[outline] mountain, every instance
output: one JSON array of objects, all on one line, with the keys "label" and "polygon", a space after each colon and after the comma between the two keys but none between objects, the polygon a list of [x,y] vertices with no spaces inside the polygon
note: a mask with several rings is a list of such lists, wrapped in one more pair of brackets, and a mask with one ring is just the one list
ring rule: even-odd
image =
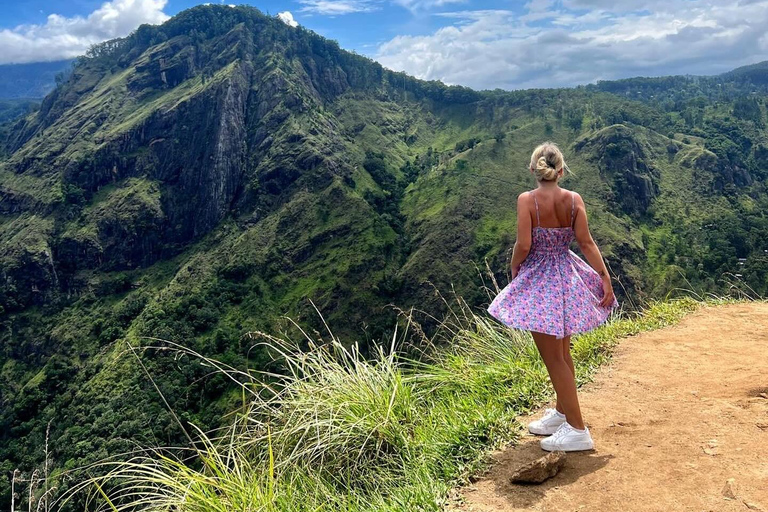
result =
[{"label": "mountain", "polygon": [[[38,108],[39,100],[56,87],[57,82],[63,82],[72,68],[74,60],[63,60],[61,61],[32,63],[26,64],[8,64],[0,65],[0,124],[10,121],[26,114]],[[0,137],[4,136],[0,130]]]},{"label": "mountain", "polygon": [[762,62],[737,68],[727,73],[720,75],[720,78],[726,81],[734,81],[739,82],[747,86],[751,86],[751,92],[755,92],[759,89],[763,93],[768,86],[768,61]]},{"label": "mountain", "polygon": [[581,87],[591,91],[603,91],[646,102],[667,111],[681,110],[684,102],[694,100],[712,102],[722,101],[729,102],[742,98],[755,95],[764,96],[768,91],[768,60],[753,65],[741,67],[719,75],[711,76],[698,76],[684,75],[661,77],[639,77],[610,81],[601,81]]},{"label": "mountain", "polygon": [[[207,377],[208,367],[155,346],[150,337],[173,341],[237,367],[273,368],[271,358],[245,334],[255,330],[301,336],[284,314],[324,337],[325,326],[313,308],[315,304],[336,335],[349,343],[359,339],[362,351],[390,336],[398,318],[393,307],[417,307],[439,318],[445,308],[437,293],[454,290],[479,309],[487,304],[485,260],[501,286],[515,230],[515,199],[534,184],[526,168],[532,147],[548,138],[560,143],[575,174],[563,184],[580,192],[587,202],[594,235],[617,278],[617,291],[626,307],[688,287],[700,292],[728,293],[733,279],[765,294],[768,271],[766,96],[761,86],[762,68],[718,78],[731,92],[723,96],[717,84],[698,80],[695,93],[678,94],[682,78],[626,81],[560,90],[478,91],[397,74],[304,28],[290,26],[251,7],[210,5],[186,10],[159,26],[141,26],[132,35],[93,47],[34,111],[3,126],[0,132],[0,467],[28,472],[41,465],[48,435],[53,468],[68,469],[142,445],[175,444],[183,435],[158,394],[158,389],[181,419],[211,429],[241,398],[222,376]],[[0,501],[9,501],[10,485],[0,481]],[[626,93],[640,87],[656,90],[653,97]]]},{"label": "mountain", "polygon": [[21,116],[23,116],[37,109],[39,104],[36,100],[17,99],[11,99],[9,100],[0,100],[0,124],[9,122]]},{"label": "mountain", "polygon": [[58,81],[65,79],[67,73],[71,68],[74,60],[68,59],[59,61],[16,64],[0,64],[0,100],[19,99],[41,99],[54,89]]}]

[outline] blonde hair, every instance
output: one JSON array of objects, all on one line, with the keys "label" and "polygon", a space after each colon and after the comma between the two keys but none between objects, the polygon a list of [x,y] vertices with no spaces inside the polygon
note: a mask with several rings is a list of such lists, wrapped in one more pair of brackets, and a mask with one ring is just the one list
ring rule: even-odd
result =
[{"label": "blonde hair", "polygon": [[548,141],[536,147],[532,154],[529,167],[535,174],[538,181],[548,181],[557,180],[558,176],[558,170],[562,168],[564,175],[570,172],[568,167],[564,160],[562,153],[556,144]]}]

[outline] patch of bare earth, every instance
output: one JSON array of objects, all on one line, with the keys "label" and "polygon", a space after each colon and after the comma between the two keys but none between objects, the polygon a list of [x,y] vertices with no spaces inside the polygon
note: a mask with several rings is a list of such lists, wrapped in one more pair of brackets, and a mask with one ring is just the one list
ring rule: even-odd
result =
[{"label": "patch of bare earth", "polygon": [[[539,445],[540,437],[527,434],[518,445],[493,454],[494,466],[471,485],[458,490],[447,511],[714,511],[768,511],[768,303],[746,303],[702,308],[674,326],[621,340],[610,363],[579,391],[583,415],[595,442],[595,451],[567,453],[565,465],[556,476],[539,485],[512,484],[508,476],[522,464],[544,454]],[[543,412],[518,418],[523,426]]]}]

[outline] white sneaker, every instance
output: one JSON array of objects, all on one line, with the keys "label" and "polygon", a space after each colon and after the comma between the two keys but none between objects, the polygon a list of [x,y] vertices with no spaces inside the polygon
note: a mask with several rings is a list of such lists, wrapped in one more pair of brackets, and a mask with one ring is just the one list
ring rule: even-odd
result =
[{"label": "white sneaker", "polygon": [[528,429],[532,434],[543,435],[551,435],[557,430],[560,425],[566,422],[566,416],[553,408],[547,408],[542,418],[539,419],[532,422],[528,425]]},{"label": "white sneaker", "polygon": [[552,435],[541,440],[540,443],[543,450],[550,451],[575,451],[590,450],[594,448],[594,444],[589,431],[586,425],[583,431],[577,430],[565,421]]}]

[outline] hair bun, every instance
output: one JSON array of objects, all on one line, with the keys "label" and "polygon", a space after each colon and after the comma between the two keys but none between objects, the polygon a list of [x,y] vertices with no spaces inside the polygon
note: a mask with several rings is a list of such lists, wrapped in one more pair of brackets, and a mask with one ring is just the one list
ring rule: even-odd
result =
[{"label": "hair bun", "polygon": [[545,142],[537,147],[531,156],[530,166],[530,170],[533,171],[538,181],[550,181],[557,180],[560,175],[558,171],[562,169],[564,175],[569,172],[568,167],[565,162],[562,153],[554,142]]},{"label": "hair bun", "polygon": [[536,173],[539,178],[540,179],[549,181],[555,179],[557,172],[554,166],[550,164],[545,155],[538,158],[536,165]]}]

